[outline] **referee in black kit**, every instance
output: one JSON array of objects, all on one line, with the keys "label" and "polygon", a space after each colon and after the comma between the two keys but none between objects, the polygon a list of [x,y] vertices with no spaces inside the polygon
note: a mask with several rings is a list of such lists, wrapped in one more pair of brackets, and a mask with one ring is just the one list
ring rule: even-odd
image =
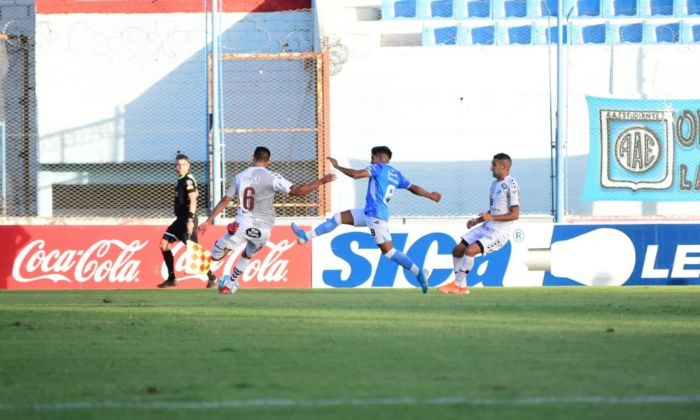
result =
[{"label": "referee in black kit", "polygon": [[[174,271],[174,259],[171,248],[177,240],[186,243],[188,239],[197,242],[197,226],[198,222],[197,213],[197,200],[198,194],[197,183],[193,176],[189,173],[191,165],[188,157],[183,154],[178,154],[175,159],[176,167],[179,177],[175,188],[174,209],[176,220],[168,227],[163,235],[160,246],[168,272],[168,278],[157,286],[163,288],[178,286]],[[206,287],[211,289],[216,283],[216,278],[210,269],[207,273],[208,281]]]}]

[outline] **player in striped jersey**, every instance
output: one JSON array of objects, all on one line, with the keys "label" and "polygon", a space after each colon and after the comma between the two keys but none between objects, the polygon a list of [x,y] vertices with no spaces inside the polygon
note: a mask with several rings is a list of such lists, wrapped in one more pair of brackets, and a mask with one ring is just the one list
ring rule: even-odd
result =
[{"label": "player in striped jersey", "polygon": [[234,197],[238,196],[239,205],[236,216],[236,220],[227,226],[227,231],[216,241],[211,252],[213,261],[217,261],[228,255],[231,251],[244,244],[247,246],[236,263],[232,274],[224,276],[219,282],[219,290],[221,294],[233,294],[238,288],[238,279],[248,265],[252,256],[262,248],[268,240],[275,221],[274,197],[276,192],[286,193],[292,196],[299,196],[308,194],[324,184],[335,180],[335,174],[328,174],[321,178],[303,185],[295,185],[279,174],[268,170],[271,154],[268,148],[260,146],[255,149],[253,157],[253,166],[237,174],[233,177],[225,195],[215,207],[206,221],[200,225],[199,230],[203,235],[218,214],[230,205]]},{"label": "player in striped jersey", "polygon": [[314,237],[333,231],[339,224],[359,226],[367,226],[377,245],[383,254],[415,275],[422,289],[423,293],[427,293],[428,285],[427,274],[402,252],[394,248],[391,235],[388,228],[388,221],[390,216],[388,204],[396,189],[406,189],[414,194],[438,202],[442,199],[440,192],[429,192],[417,185],[413,184],[406,179],[400,171],[389,164],[392,156],[391,150],[385,146],[378,146],[371,149],[371,163],[366,169],[353,169],[340,166],[336,159],[329,158],[333,167],[350,177],[356,179],[369,177],[369,180],[364,209],[358,209],[346,210],[335,215],[307,233],[292,222],[291,226],[297,237],[298,241],[301,245]]}]

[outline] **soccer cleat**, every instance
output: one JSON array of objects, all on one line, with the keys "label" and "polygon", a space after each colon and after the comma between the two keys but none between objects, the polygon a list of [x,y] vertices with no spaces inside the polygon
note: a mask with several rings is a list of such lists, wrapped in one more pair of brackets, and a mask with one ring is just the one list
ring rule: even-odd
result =
[{"label": "soccer cleat", "polygon": [[428,289],[428,284],[429,270],[425,269],[419,272],[417,278],[419,282],[423,293],[427,293]]},{"label": "soccer cleat", "polygon": [[178,285],[177,280],[173,277],[167,277],[169,278],[156,286],[159,288],[163,288],[174,287]]},{"label": "soccer cleat", "polygon": [[293,231],[297,237],[297,241],[299,244],[303,244],[307,242],[308,238],[305,231],[297,226],[296,224],[292,222],[291,227]]},{"label": "soccer cleat", "polygon": [[236,293],[239,288],[239,283],[237,279],[232,282],[231,283],[230,287],[229,294],[233,294]]},{"label": "soccer cleat", "polygon": [[450,294],[465,295],[470,293],[468,286],[463,287],[459,286],[453,281],[443,285],[436,288],[441,293],[446,294]]},{"label": "soccer cleat", "polygon": [[207,285],[206,283],[206,288],[213,288],[217,283],[217,279],[215,275],[210,271],[207,274],[208,278]]}]

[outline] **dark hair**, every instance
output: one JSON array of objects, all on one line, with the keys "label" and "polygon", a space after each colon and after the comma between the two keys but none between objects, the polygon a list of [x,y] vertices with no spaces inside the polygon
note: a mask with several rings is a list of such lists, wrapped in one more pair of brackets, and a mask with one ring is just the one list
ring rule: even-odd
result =
[{"label": "dark hair", "polygon": [[258,146],[255,150],[253,156],[255,161],[258,162],[265,162],[269,160],[271,156],[271,151],[267,148],[262,146]]},{"label": "dark hair", "polygon": [[388,146],[376,146],[371,149],[371,152],[372,156],[381,155],[379,154],[383,154],[387,155],[391,160],[392,154],[392,153]]},{"label": "dark hair", "polygon": [[190,161],[187,155],[179,153],[178,153],[175,158],[176,161],[182,160],[186,160],[189,164],[190,162]]},{"label": "dark hair", "polygon": [[505,160],[509,162],[512,162],[511,158],[508,154],[504,153],[499,153],[493,156],[493,159],[500,160]]}]

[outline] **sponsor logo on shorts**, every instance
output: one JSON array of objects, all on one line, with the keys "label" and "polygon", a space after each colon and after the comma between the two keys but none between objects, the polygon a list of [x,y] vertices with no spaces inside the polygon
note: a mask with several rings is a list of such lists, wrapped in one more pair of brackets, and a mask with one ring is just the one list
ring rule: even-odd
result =
[{"label": "sponsor logo on shorts", "polygon": [[250,228],[246,229],[245,234],[246,232],[246,235],[252,238],[260,238],[262,235],[261,231],[259,229],[250,227],[252,228]]}]

